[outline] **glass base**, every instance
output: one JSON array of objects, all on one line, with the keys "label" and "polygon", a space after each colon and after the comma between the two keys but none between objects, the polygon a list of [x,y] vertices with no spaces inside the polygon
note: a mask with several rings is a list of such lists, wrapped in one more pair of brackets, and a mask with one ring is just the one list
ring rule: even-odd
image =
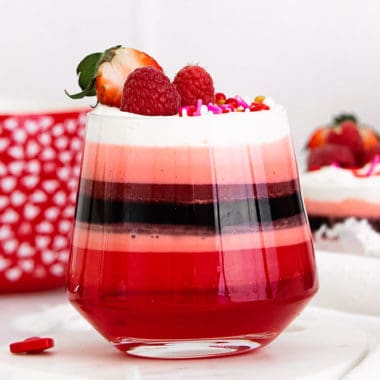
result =
[{"label": "glass base", "polygon": [[251,339],[235,337],[231,338],[203,339],[195,340],[155,340],[125,339],[119,342],[112,344],[119,350],[133,356],[158,359],[188,359],[205,358],[227,356],[245,353],[256,349],[262,346],[263,344]]}]

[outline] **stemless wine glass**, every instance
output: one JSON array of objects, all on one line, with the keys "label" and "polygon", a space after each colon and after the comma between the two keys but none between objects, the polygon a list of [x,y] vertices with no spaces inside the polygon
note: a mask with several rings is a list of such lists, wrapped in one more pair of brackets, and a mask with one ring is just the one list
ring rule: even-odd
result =
[{"label": "stemless wine glass", "polygon": [[68,272],[67,288],[69,299],[84,317],[110,342],[118,349],[132,355],[156,358],[185,358],[222,356],[250,351],[267,344],[277,337],[302,309],[318,288],[311,237],[301,197],[296,163],[290,138],[286,112],[280,105],[274,105],[269,111],[234,113],[193,117],[139,116],[101,107],[90,113],[88,118],[73,240]]}]

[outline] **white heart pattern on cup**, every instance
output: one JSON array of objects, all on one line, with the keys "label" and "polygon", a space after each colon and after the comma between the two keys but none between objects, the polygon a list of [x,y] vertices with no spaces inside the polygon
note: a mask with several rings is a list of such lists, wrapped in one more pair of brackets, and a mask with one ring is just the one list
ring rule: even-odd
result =
[{"label": "white heart pattern on cup", "polygon": [[63,279],[68,256],[69,242],[73,219],[80,163],[86,113],[83,109],[81,112],[55,113],[44,115],[0,116],[0,289],[2,282],[7,281],[16,286],[18,281],[29,278],[28,282],[44,279],[48,282]]}]

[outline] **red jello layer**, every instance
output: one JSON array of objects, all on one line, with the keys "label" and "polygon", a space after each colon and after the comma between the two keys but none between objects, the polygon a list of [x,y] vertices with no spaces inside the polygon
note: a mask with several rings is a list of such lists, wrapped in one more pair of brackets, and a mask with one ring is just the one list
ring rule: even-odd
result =
[{"label": "red jello layer", "polygon": [[154,339],[166,338],[189,339],[202,337],[231,336],[246,334],[269,334],[268,339],[273,338],[290,322],[316,290],[318,285],[315,273],[315,266],[311,241],[293,245],[243,250],[219,250],[207,252],[124,252],[81,249],[74,247],[69,267],[68,290],[70,298],[89,321],[93,323],[102,334],[114,341],[127,337]]},{"label": "red jello layer", "polygon": [[255,183],[273,183],[290,181],[298,178],[297,169],[289,136],[276,142],[258,145],[201,147],[188,147],[184,146],[170,147],[148,147],[106,144],[88,142],[85,147],[82,174],[82,178],[105,182],[164,184],[234,184]]}]

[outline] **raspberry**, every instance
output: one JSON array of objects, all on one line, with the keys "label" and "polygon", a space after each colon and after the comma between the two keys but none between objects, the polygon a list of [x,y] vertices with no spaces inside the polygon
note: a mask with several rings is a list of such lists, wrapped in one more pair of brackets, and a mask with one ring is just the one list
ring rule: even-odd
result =
[{"label": "raspberry", "polygon": [[361,136],[357,127],[356,123],[350,120],[346,120],[341,123],[339,127],[331,130],[326,139],[327,143],[335,144],[345,146],[349,148],[352,152],[355,157],[357,163],[361,161],[364,150],[363,142]]},{"label": "raspberry", "polygon": [[343,167],[355,167],[355,159],[354,155],[350,149],[346,146],[334,144],[325,144],[325,145],[309,150],[308,163],[308,170],[314,170],[318,169],[323,166],[332,165],[330,164],[336,163]]},{"label": "raspberry", "polygon": [[163,115],[168,116],[177,114],[180,104],[180,97],[176,89],[170,82],[169,78],[159,70],[150,66],[135,69],[128,77],[124,85],[121,103],[121,111],[129,112],[144,115]]},{"label": "raspberry", "polygon": [[363,155],[363,159],[362,163],[365,164],[369,162],[377,156],[377,155],[380,156],[380,142],[378,142],[378,143],[365,150],[364,154]]},{"label": "raspberry", "polygon": [[214,103],[215,98],[213,81],[209,73],[201,67],[197,65],[187,65],[179,71],[174,79],[173,83],[181,97],[181,106],[196,105],[198,99],[202,100],[203,104]]}]

